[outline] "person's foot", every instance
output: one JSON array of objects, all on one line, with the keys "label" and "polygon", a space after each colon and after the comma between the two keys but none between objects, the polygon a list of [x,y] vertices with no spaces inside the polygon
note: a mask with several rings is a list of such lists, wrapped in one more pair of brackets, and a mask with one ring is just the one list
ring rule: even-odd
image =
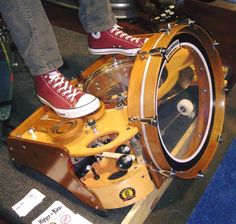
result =
[{"label": "person's foot", "polygon": [[134,37],[122,31],[122,27],[115,25],[115,26],[108,30],[100,32],[90,33],[88,35],[88,50],[93,54],[101,55],[106,54],[123,54],[129,56],[135,56],[140,49],[143,45],[146,39],[144,38],[140,38]]},{"label": "person's foot", "polygon": [[53,109],[58,115],[67,118],[76,118],[84,116],[93,112],[99,108],[100,104],[99,100],[95,96],[79,91],[69,83],[61,73],[57,71],[53,71],[45,74],[35,76],[34,81],[37,95],[41,102],[47,105]]}]

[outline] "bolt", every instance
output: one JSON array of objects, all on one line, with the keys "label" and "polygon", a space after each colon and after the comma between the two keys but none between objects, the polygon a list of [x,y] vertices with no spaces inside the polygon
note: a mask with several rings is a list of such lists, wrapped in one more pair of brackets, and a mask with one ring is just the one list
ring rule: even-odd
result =
[{"label": "bolt", "polygon": [[136,139],[140,140],[142,136],[140,133],[137,133],[135,136]]},{"label": "bolt", "polygon": [[197,175],[197,178],[203,178],[204,176],[204,175],[202,171],[199,171]]},{"label": "bolt", "polygon": [[213,42],[213,47],[217,47],[221,44],[215,40]]}]

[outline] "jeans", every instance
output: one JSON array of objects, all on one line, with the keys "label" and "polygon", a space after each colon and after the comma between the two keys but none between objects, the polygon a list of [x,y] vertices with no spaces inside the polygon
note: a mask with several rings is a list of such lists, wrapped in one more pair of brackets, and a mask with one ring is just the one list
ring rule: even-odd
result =
[{"label": "jeans", "polygon": [[[44,10],[40,0],[0,0],[0,12],[10,32],[12,38],[20,54],[32,75],[37,75],[47,73],[53,70],[55,70],[62,66],[63,62],[58,47],[57,42],[50,23]],[[111,10],[111,7],[108,0],[79,0],[80,7],[79,16],[84,29],[88,32],[96,32],[105,30],[111,28],[116,22]]]}]

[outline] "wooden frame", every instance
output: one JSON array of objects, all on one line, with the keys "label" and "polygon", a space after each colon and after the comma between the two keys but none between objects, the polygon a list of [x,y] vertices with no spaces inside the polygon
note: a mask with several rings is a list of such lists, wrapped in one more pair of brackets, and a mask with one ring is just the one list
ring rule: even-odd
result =
[{"label": "wooden frame", "polygon": [[[9,154],[13,162],[20,165],[28,166],[41,172],[59,183],[92,208],[101,210],[119,208],[130,205],[135,204],[122,223],[142,223],[154,207],[172,180],[172,175],[187,179],[196,177],[200,171],[204,171],[213,158],[218,142],[218,138],[221,134],[224,116],[224,77],[220,58],[212,40],[206,32],[198,26],[190,24],[177,25],[168,30],[152,35],[139,53],[135,61],[130,75],[127,105],[119,108],[106,106],[102,103],[100,109],[94,113],[79,119],[68,119],[61,118],[45,106],[39,109],[11,133],[8,139]],[[193,84],[198,84],[201,88],[208,84],[209,80],[204,76],[200,81],[194,76],[201,73],[202,62],[193,59],[188,50],[181,45],[181,41],[175,36],[191,36],[200,45],[206,59],[210,64],[213,85],[214,95],[214,113],[211,120],[212,124],[207,141],[204,146],[204,152],[196,163],[184,170],[174,170],[165,153],[158,128],[158,123],[155,119],[157,114],[157,102],[171,90],[179,78],[179,71],[186,67],[194,67]],[[196,126],[191,125],[177,143],[173,153],[178,154],[182,149],[184,145],[193,146],[200,144],[196,137],[199,133],[194,133],[192,140],[187,142],[190,133],[200,129],[200,135],[206,129],[204,124],[209,112],[209,100],[202,98],[199,91],[199,116],[191,122]],[[117,160],[121,156],[115,151],[123,144],[131,148],[131,165],[125,171],[120,169]],[[104,56],[81,74],[84,80],[89,79],[96,72],[103,69],[104,64],[114,63],[112,56]],[[172,72],[160,88],[158,79],[162,72],[164,63],[168,62],[172,57],[177,63],[167,64],[167,71]],[[85,160],[91,157],[95,160],[85,165],[86,173],[74,165],[71,159]],[[122,60],[125,56],[116,56]],[[164,48],[164,53],[160,51]]]}]

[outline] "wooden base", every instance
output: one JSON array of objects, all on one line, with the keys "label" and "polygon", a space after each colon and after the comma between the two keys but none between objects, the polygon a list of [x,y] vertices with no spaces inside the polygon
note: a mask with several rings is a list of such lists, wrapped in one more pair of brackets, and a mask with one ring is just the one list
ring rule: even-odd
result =
[{"label": "wooden base", "polygon": [[161,198],[164,193],[171,183],[173,179],[172,178],[167,178],[159,189],[155,188],[146,198],[135,203],[131,209],[121,223],[122,224],[140,224],[144,223],[144,222],[156,205],[157,203]]}]

